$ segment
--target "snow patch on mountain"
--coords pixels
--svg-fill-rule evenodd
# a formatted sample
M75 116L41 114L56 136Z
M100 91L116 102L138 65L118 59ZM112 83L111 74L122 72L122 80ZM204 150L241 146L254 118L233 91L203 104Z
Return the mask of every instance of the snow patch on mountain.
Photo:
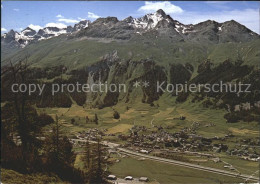
M30 43L55 37L64 34L68 35L77 32L80 34L75 34L76 37L87 36L85 35L96 37L115 37L115 39L130 39L133 34L143 35L151 30L158 31L156 37L159 35L170 35L171 38L175 38L181 40L187 39L191 40L195 37L205 37L212 33L220 35L227 34L232 34L234 33L239 34L237 40L240 40L241 35L243 35L243 40L250 40L258 36L258 35L237 22L232 20L224 23L220 23L210 20L193 25L194 24L185 25L173 19L162 10L161 9L153 13L151 13L139 18L128 17L120 22L116 17L99 18L92 23L88 20L82 20L73 26L61 27L53 26L49 26L41 29L37 32L29 27L20 32L21 33L12 30L6 33L1 36L1 42L9 44L13 44L16 46L24 47ZM234 40L231 36L229 40ZM228 38L224 37L225 41ZM192 34L195 32L199 34Z
M129 25L135 27L133 28L146 29L152 29L156 27L158 23L159 22L164 19L168 22L170 21L169 18L166 18L164 12L162 13L158 10L157 12L145 15L144 17L138 18L133 18L132 21L129 22Z
M90 22L91 21L85 20L83 20L78 23L73 26L75 27L68 26L64 28L52 27L46 27L41 29L37 32L31 28L29 27L28 27L20 32L14 31L12 30L7 33L4 33L1 37L1 41L3 40L4 42L9 43L14 43L19 45L23 48L31 42L34 41L38 41L52 38L60 35L78 31L85 28L89 26Z

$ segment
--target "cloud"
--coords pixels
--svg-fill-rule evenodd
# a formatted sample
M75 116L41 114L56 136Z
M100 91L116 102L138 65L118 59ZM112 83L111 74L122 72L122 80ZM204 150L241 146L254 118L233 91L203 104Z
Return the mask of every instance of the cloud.
M38 31L40 29L42 29L42 27L38 25L35 25L31 24L27 26L36 31Z
M180 7L175 5L168 1L160 2L150 2L146 1L144 6L141 6L138 10L138 11L146 13L152 13L158 10L159 9L163 9L167 14L182 13L184 10Z
M15 9L17 8L13 9L15 11L19 11L19 9Z
M97 15L91 12L88 12L88 18L92 19L96 19L100 17L100 16Z
M65 17L60 14L59 14L55 17L59 18L63 18Z
M185 14L179 15L172 15L172 18L177 20L185 24L194 24L211 19L209 20L214 20L218 22L223 22L228 21L233 19L234 20L244 25L253 31L259 33L259 19L256 17L259 17L259 10L257 9L246 9L242 10L233 10L229 11L223 10L221 11L199 12L185 11Z
M69 19L62 18L58 19L59 22L72 23L77 23L80 21L73 19Z
M1 28L1 32L4 32L8 30L5 28Z
M77 18L81 21L86 20L86 19L79 17Z
M44 26L47 27L53 27L62 28L66 28L67 26L65 24L61 23L48 23Z

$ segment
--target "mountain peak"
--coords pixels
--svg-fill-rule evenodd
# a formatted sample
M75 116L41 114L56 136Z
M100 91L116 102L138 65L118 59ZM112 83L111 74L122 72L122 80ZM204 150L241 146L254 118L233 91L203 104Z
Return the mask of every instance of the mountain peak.
M122 21L124 21L128 23L132 23L134 19L132 16L130 16L126 18Z
M35 35L36 33L37 32L33 29L29 27L25 28L25 29L21 31L21 35L25 36L29 36L30 37Z
M163 17L166 17L166 13L161 9L160 9L155 12Z
M232 19L232 20L224 22L224 24L235 26L235 25L238 26L245 27L245 26L236 21Z
M71 34L78 31L78 33L71 35L77 37L84 36L121 39L126 40L144 33L162 35L167 35L177 40L186 40L199 41L203 40L207 42L212 42L216 43L223 42L241 42L250 41L256 38L260 38L258 34L253 32L239 23L233 20L227 21L223 23L219 23L213 20L209 20L195 24L191 24L185 25L173 19L160 8L156 12L147 14L142 17L134 18L130 16L120 21L115 17L98 18L92 23L88 20L82 20L73 26L61 27L46 27L41 29L37 32L29 27L25 28L23 31L19 32L12 30L2 35L1 40L6 43L14 43L22 46L23 47L33 41L38 41L51 38L63 34Z
M91 22L88 20L83 20L79 22L80 23L75 24L72 30L73 31L79 31L79 30L87 28Z
M100 18L96 19L93 23L99 23L97 22L106 23L110 23L108 22L112 23L116 23L120 20L117 19L117 17L113 17L109 16L105 18Z
M35 30L29 27L26 27L26 28L22 30L22 32L26 30L34 31Z

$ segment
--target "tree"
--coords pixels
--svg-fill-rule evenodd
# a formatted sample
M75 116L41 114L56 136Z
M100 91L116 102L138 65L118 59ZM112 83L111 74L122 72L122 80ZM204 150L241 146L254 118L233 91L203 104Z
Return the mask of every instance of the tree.
M46 135L45 143L44 152L45 167L47 172L53 172L57 174L61 179L72 182L73 183L83 183L83 176L81 171L77 169L74 168L73 164L75 160L75 156L73 151L72 150L73 147L68 138L68 137L63 135L62 128L60 124L59 123L58 117L56 114L56 119L53 127L52 128L52 132L48 135Z
M239 121L240 119L237 114L238 113L228 113L224 115L224 117L227 121L229 123L234 123Z
M25 93L13 93L13 101L17 118L18 126L17 125L19 136L20 134L22 144L23 152L26 152L29 148L30 137L28 129L29 127L27 124L26 116L25 111L26 106L27 94ZM28 69L27 60L28 56L25 57L25 58L21 60L15 65L10 61L10 65L9 72L10 76L7 74L10 78L10 85L15 84L27 84L28 82L27 77L28 73Z
M74 124L75 123L75 119L73 117L71 120L71 124Z
M106 173L105 169L104 169L107 163L107 162L105 159L106 153L101 143L100 144L100 139L98 139L97 143L93 144L89 144L88 140L85 145L85 149L84 154L81 158L81 159L84 164L85 178L85 182L88 183L107 183L105 178L107 173Z
M33 107L28 104L26 104L24 111L25 111L27 128L27 136L28 140L27 142L27 146L24 147L20 145L22 140L20 135L18 118L15 109L15 105L13 102L9 102L1 109L2 119L2 132L3 132L1 137L3 141L1 142L2 144L3 152L1 160L3 165L7 166L20 171L26 173L38 170L41 163L40 154L39 154L42 145L42 141L36 138L42 136L41 129L44 122Z
M31 105L28 101L28 97L29 97L28 93L24 92L16 92L10 91L12 104L14 105L14 110L12 111L15 118L16 125L15 127L20 137L21 142L22 154L22 158L25 162L25 167L27 171L33 168L33 164L38 158L38 153L40 146L40 141L36 138L39 134L41 129L41 125L39 123L39 119L37 112ZM31 73L28 68L29 66L27 62L29 57L27 54L23 59L19 59L19 61L14 64L10 61L10 65L7 70L2 73L3 77L3 81L5 81L5 88L13 89L10 87L14 84L23 84L28 85L32 81Z
M96 112L95 114L94 121L97 125L98 123L98 118Z
M115 109L113 115L114 119L119 119L120 117L120 115Z
M85 145L84 151L84 155L81 157L81 161L82 161L84 165L83 166L84 171L85 175L85 182L88 183L91 177L92 178L93 176L93 169L91 168L92 164L91 164L93 159L92 158L94 157L91 152L92 149L90 143L89 145L88 139Z
M90 167L90 158L91 160L90 156L90 152L91 150L88 140L87 141L85 147L85 155L86 156L82 157L82 161L84 162L84 169L88 170Z
M62 135L61 126L59 122L58 116L56 115L55 125L53 126L51 134L46 137L45 146L45 151L47 162L48 165L55 170L58 169L64 165L66 165L70 166L74 161L74 154L72 151L72 145L69 141L68 137Z
M47 125L54 123L54 122L53 118L45 113L41 113L43 114L40 114L38 118L39 124L42 128L44 126Z
M103 154L101 153L104 153L102 149L101 142L100 144L100 139L98 139L97 146L97 152L98 156L97 157L97 163L96 178L96 182L99 183L103 183L105 171L104 172L102 165L103 167L104 162L104 158L102 156Z
M86 123L90 122L89 121L89 119L87 115L86 117L85 120L86 118Z

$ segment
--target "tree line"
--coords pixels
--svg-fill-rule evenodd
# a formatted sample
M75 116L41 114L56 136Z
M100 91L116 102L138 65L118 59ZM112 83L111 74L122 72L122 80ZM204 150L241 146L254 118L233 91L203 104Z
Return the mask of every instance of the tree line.
M106 183L104 167L105 168L104 149L99 140L97 144L86 144L84 156L82 160L84 164L84 169L74 168L75 154L73 150L73 146L68 137L65 135L59 122L59 118L56 114L55 120L50 116L44 113L38 113L35 108L35 104L31 101L29 96L25 93L9 93L9 100L4 102L1 100L4 105L2 106L1 111L2 116L1 121L1 164L2 168L11 169L23 174L42 173L54 173L64 181L67 181L73 183ZM6 85L14 83L23 83L28 84L31 82L30 77L31 74L28 68L27 57L26 57L14 65L10 62L8 69L2 70L2 76L9 76L8 78L4 78ZM44 130L47 124L50 128L49 131Z

